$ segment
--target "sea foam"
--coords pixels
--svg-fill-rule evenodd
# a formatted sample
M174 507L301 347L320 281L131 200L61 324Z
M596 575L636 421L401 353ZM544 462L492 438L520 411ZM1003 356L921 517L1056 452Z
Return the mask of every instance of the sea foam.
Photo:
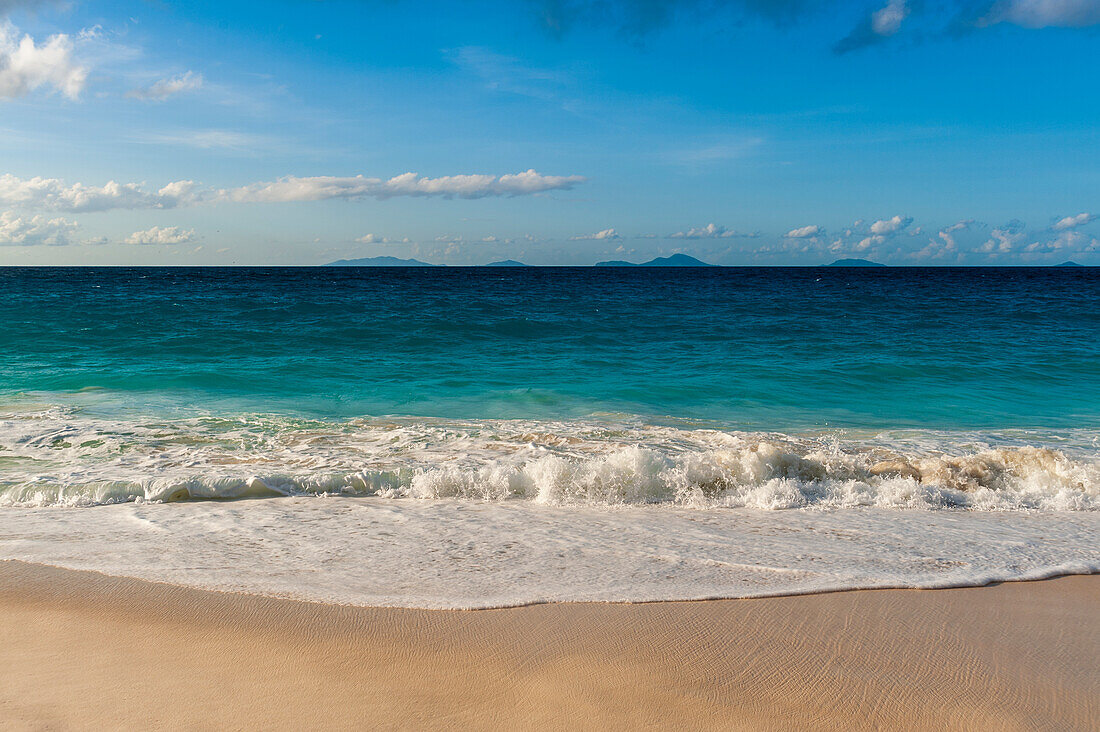
M166 420L94 418L58 407L10 412L0 414L0 507L81 506L137 501L150 502L300 495L335 495L486 501L520 500L543 506L598 506L663 504L703 509L748 507L762 509L884 507L929 509L1094 511L1100 508L1100 466L1094 434L1084 431L1046 435L1022 432L956 433L913 431L866 433L836 431L813 434L752 433L648 424L632 417L563 421L455 421L404 419L361 419L338 422L257 415Z
M655 424L621 414L580 420L470 421L394 418L333 421L250 414L178 418L108 417L54 405L0 413L0 559L17 559L204 588L351 604L446 608L492 607L550 601L635 601L763 596L873 587L942 587L1100 571L1100 468L1094 433L850 431L791 434L719 430L686 423Z
M884 587L938 588L1100 571L1100 512L912 511L870 507L841 510L768 511L751 509L700 510L669 505L549 506L523 500L490 503L459 500L377 500L338 496L112 505L91 510L46 508L0 509L0 557L195 587L343 604L437 608L481 608L564 601L640 601L751 597Z

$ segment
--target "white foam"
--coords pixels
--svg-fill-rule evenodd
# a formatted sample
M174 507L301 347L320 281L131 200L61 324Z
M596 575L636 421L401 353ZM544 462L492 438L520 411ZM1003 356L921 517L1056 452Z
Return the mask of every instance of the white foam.
M575 600L634 601L775 595L870 587L942 587L1100 571L1100 453L1095 432L1039 433L839 432L794 435L724 431L610 418L569 421L468 421L365 419L340 422L255 415L174 419L98 416L59 406L0 409L0 556L199 587L349 604L461 608Z
M550 506L527 500L487 503L448 499L427 500L338 497L284 497L247 501L112 505L83 509L0 509L0 557L197 587L344 604L436 608L481 608L551 601L641 601L763 596L875 587L947 587L1075 573L1100 572L1100 512L910 511L876 507L774 511L743 508L701 510L670 505ZM594 470L610 480L628 467L635 468L637 456Z
M651 425L632 420L533 421L460 421L381 419L334 422L253 415L166 420L150 418L115 420L52 408L0 411L0 506L81 506L125 502L315 494L329 494L428 499L457 498L479 501L523 500L542 506L645 504L658 503L705 509L743 507L766 509L884 507L930 509L1093 511L1100 509L1100 467L1095 432L1078 431L1071 434L894 432L874 434L836 432L813 435L732 432Z

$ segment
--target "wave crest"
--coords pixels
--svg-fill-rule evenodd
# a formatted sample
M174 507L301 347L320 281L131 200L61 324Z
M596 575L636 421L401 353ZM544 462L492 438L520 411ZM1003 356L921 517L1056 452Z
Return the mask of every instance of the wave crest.
M427 420L357 420L334 423L254 416L166 421L104 421L56 410L3 415L0 425L0 506L77 506L134 501L170 501L315 494L488 501L525 500L544 505L670 504L700 508L745 507L762 509L880 507L940 509L1089 511L1100 509L1100 467L1089 435L1078 439L1072 452L1022 443L1021 436L912 433L866 437L836 433L812 436L733 432L609 422L443 422Z
M725 449L671 457L644 448L630 447L584 461L548 456L519 467L492 465L472 471L441 467L417 473L406 495L418 498L458 498L484 500L523 498L547 505L669 503L700 507L746 507L762 509L784 509L816 506L834 508L866 506L920 508L1095 510L1098 506L1097 486L1100 473L1095 465L1076 463L1057 451L1036 448L996 449L971 455L908 459L901 457L877 461L867 453L825 455L820 453L799 454L767 441L742 450Z

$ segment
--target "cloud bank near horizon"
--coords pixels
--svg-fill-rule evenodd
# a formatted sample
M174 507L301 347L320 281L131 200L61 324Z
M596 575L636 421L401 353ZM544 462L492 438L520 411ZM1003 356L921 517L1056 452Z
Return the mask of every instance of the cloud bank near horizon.
M671 242L649 246L650 255L659 256L683 252L717 263L760 264L801 264L856 257L896 264L950 265L955 264L1029 264L1082 255L1093 257L1100 255L1100 237L1088 230L1100 217L1087 211L1051 219L1052 223L1032 229L1017 219L996 226L969 219L926 231L909 216L899 215L871 220L858 220L846 228L835 231L814 223L776 234L740 234L717 223L664 236L625 234L614 228L564 238L527 236L512 237L447 235L424 240L408 236L391 237L372 233L345 240L357 246L397 246L410 248L414 256L449 260L473 256L486 246L498 248L504 255L514 259L533 252L523 247L534 244L552 246L556 242L592 242L588 253L595 257L638 252L619 243L629 239ZM155 225L122 237L75 237L80 226L73 220L8 212L0 213L0 245L21 247L113 244L169 247L192 244L201 239L194 228ZM600 245L619 245L612 250L600 250ZM362 256L349 251L347 256Z

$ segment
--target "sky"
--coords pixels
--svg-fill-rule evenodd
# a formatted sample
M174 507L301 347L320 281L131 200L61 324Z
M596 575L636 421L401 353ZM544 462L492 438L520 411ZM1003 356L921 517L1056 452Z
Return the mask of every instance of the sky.
M426 2L415 0L273 0L263 3L157 0L0 0L0 265L313 265L337 259L383 255L456 265L508 259L543 265L584 265L607 259L639 261L680 252L726 265L812 265L854 256L897 265L1100 263L1100 0L539 0Z

